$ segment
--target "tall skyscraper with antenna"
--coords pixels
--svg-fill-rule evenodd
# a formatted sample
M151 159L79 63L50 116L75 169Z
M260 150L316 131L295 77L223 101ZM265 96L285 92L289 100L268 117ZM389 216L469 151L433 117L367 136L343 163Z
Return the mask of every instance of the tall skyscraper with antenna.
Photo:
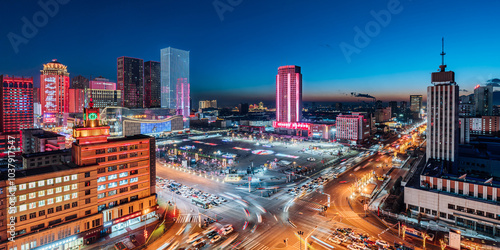
M444 162L445 165L451 167L457 161L457 157L459 140L459 125L458 116L459 110L458 106L459 102L459 87L455 81L455 75L453 71L446 71L446 66L444 60L445 53L444 50L444 37L442 43L442 50L441 54L442 59L442 63L438 72L433 72L431 78L431 83L434 85L427 88L427 105L428 109L427 122L427 149L426 160L432 159Z

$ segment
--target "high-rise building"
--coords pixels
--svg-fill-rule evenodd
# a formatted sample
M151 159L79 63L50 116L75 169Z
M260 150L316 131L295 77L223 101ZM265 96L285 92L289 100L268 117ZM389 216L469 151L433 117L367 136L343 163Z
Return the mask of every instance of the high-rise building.
M9 133L14 132L19 133L20 130L34 127L33 126L34 121L33 114L33 78L17 77L5 75L0 75L0 82L2 83L2 87L0 87L0 132L5 133Z
M407 107L408 109L407 102L405 101L401 101L400 104L400 108L402 113L406 112Z
M89 79L83 76L80 75L73 77L71 80L70 88L75 89L84 89L89 87Z
M459 136L459 87L455 81L455 76L453 71L445 71L444 57L445 53L441 52L442 57L443 57L439 72L433 72L431 76L431 81L434 86L429 86L427 90L427 147L426 160L431 159L442 161L451 166L457 159Z
M40 95L41 89L39 88L35 88L34 86L33 91L33 103L39 103L41 102Z
M73 135L76 140L73 144L71 162L58 165L37 167L35 171L28 166L23 170L16 170L15 186L8 179L7 174L2 173L0 184L1 190L15 189L14 206L2 206L0 219L3 225L15 220L15 241L8 241L11 229L6 226L0 228L0 235L3 249L78 249L112 233L122 230L125 235L128 226L146 221L155 216L158 208L155 193L155 138L142 135L109 140L109 127L99 124L99 110L91 106L85 110L85 126L73 129ZM7 192L1 192L0 199L7 200Z
M167 48L161 49L161 107L163 108L176 109L174 110L182 109L177 106L179 104L183 105L183 109L182 113L186 114L189 112L185 109L190 107L189 91L178 91L176 87L180 85L185 88L189 88L190 81L189 72L189 51L182 50L169 47ZM184 100L179 102L177 99L179 97L184 98Z
M199 101L199 109L213 108L217 108L217 100L202 100L204 101Z
M144 108L144 66L143 59L140 59L128 57L119 57L117 60L117 80L118 90L120 90L122 94L122 101L123 107L132 108Z
M145 108L152 108L161 107L161 71L160 62L150 61L144 63L144 92Z
M386 107L384 108L377 108L375 111L375 119L377 123L386 122L390 120L392 116L391 107Z
M117 89L116 84L117 83L113 82L108 79L102 77L98 77L96 78L95 78L89 82L89 86L86 88L98 90L96 89L105 90L115 90Z
M83 89L69 89L69 113L83 113L83 110L85 98L85 90Z
M491 85L483 86L477 85L474 89L474 102L476 109L476 115L484 116L491 116L493 112L493 86Z
M276 122L299 122L302 117L302 80L301 67L293 65L288 66L282 66L278 68L278 73L276 77Z
M69 90L70 80L68 71L66 66L54 59L53 61L43 65L43 70L41 70L41 79L40 83L41 87L41 99L43 122L46 125L59 125L64 114L69 112Z
M410 95L410 111L413 113L420 113L420 112L422 108L422 95Z
M122 105L122 92L117 89L116 83L112 82L105 78L100 77L94 79L90 81L89 88L85 90L85 95L84 106L87 107L90 102L91 97L93 102L94 107L98 108L115 107Z
M470 94L472 95L464 95L459 97L459 116L462 117L472 117L476 115L476 111L474 103L474 94Z
M392 115L393 116L397 116L398 110L398 106L397 101L389 101L389 104L388 104L391 109Z
M59 150L66 148L65 141L65 136L50 131L46 131L42 129L23 129L22 134L23 154L27 154L40 153L48 151Z

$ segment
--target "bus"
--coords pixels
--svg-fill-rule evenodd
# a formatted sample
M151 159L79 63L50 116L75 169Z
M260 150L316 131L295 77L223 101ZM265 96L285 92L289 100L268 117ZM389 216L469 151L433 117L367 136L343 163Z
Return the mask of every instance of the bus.
M406 227L405 234L407 235L421 239L423 239L423 233L417 230L412 228ZM428 239L426 240L433 241L434 237L434 234L430 233L428 233Z
M208 209L212 207L210 203L205 201L203 201L197 198L193 198L192 200L192 204L193 204L202 208L207 209Z

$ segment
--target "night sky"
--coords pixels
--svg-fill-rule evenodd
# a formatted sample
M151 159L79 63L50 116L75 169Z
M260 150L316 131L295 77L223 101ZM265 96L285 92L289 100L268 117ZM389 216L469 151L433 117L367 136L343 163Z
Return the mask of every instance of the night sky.
M273 103L277 68L282 65L302 66L304 101L357 101L349 96L351 92L370 94L382 100L409 100L409 94L425 94L430 81L430 73L437 70L441 62L441 37L445 37L446 62L448 69L456 72L456 79L461 89L472 91L475 84L484 84L490 78L500 78L500 50L498 46L500 39L498 12L500 1L423 1L419 0L383 1L258 1L254 0L156 1L94 1L60 0L59 10L45 20L40 17L37 23L41 25L37 33L23 37L23 16L32 21L44 9L35 1L4 1L1 22L0 74L32 76L39 82L39 71L43 64L54 58L68 66L69 75L100 76L116 80L116 60L120 55L160 61L160 49L170 46L190 51L191 92L195 108L197 100L215 98L224 105L244 101L257 102L262 100ZM355 44L356 26L364 32L367 25L371 27L369 41ZM371 13L391 13L390 21L381 23ZM353 53L347 58L341 50L341 44L350 47ZM8 39L13 37L25 39L15 47ZM214 3L221 9L226 8L225 13L218 13Z

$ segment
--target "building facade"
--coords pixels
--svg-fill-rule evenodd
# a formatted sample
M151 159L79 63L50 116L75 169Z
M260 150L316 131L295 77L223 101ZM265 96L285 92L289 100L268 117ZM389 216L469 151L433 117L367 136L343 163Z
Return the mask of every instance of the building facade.
M122 100L122 106L130 108L144 108L144 66L143 59L140 59L128 57L119 57L117 60L117 87L121 92L123 97Z
M0 89L0 132L5 133L10 133L14 132L19 133L20 130L34 127L33 126L34 121L33 114L33 78L17 77L2 75L1 74L0 79L2 86Z
M161 49L161 107L164 108L175 109L175 110L179 109L177 106L178 102L176 99L178 95L178 92L176 88L180 78L182 82L190 83L189 68L189 51L182 50L169 47L167 48Z
M176 113L177 115L181 115L186 118L190 118L190 85L187 79L188 78L179 78L177 79L176 92Z
M122 100L122 95L120 90L93 89L86 89L85 98L85 106L89 105L91 97L94 104L94 107L99 108L114 107L121 106Z
M431 159L446 161L452 163L456 160L458 151L459 137L459 124L458 120L459 108L459 86L455 83L454 71L445 71L446 65L440 65L440 72L432 72L431 81L434 86L429 86L427 89L427 137L426 160Z
M474 89L474 102L476 109L476 114L482 116L491 116L493 112L493 86L491 85L483 86L477 85Z
M358 113L353 113L348 115L339 114L336 119L336 139L341 142L344 142L352 144L360 144L364 142L369 138L371 129L370 128L370 123L362 114Z
M70 88L75 89L82 89L89 88L89 79L83 76L80 75L73 77L71 80Z
M204 101L199 101L199 109L213 108L217 108L217 100L202 100Z
M144 63L144 92L145 108L154 108L161 107L161 71L160 62L149 61Z
M276 77L276 122L299 122L302 118L302 80L301 67L292 65L290 66L282 66L278 68L278 73Z
M85 101L85 90L83 89L69 89L69 113L83 113L83 109Z
M89 82L89 86L88 87L89 89L98 90L116 90L117 88L116 83L111 81L108 79L100 77L96 78L95 78Z
M69 90L70 80L68 71L66 66L54 59L53 61L43 65L43 70L41 70L41 78L40 82L41 88L41 99L43 122L46 125L58 125L62 124L63 114L69 112Z

